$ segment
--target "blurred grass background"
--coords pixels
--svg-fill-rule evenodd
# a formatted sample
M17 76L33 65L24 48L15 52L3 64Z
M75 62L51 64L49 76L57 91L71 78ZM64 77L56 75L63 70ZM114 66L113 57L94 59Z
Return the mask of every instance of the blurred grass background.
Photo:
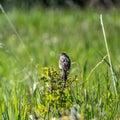
M79 68L79 71L86 60L91 68L97 61L101 60L100 55L104 56L106 53L103 36L100 23L99 17L100 13L93 10L88 11L87 9L85 12L78 10L63 10L55 11L51 9L49 10L37 9L33 9L35 10L28 11L14 10L8 14L14 25L24 44L20 41L14 32L3 14L1 12L1 18L0 22L1 28L1 54L3 54L1 57L10 62L16 63L17 66L26 65L30 62L28 57L27 51L32 59L33 58L35 64L40 62L41 66L47 66L52 65L57 67L58 65L57 60L58 62L59 55L62 51L66 51L70 56L72 60L74 66ZM119 62L120 62L119 57L119 47L120 45L118 41L120 25L119 10L115 10L103 13L103 18L107 35L108 42L113 61L114 64L118 66Z
M10 112L8 113L14 115L10 118L16 118L17 114L16 115L12 114L12 107L15 103L15 98L21 103L28 104L28 99L27 92L30 87L32 88L34 83L36 79L36 65L39 64L41 68L44 67L54 67L58 70L58 64L59 54L64 51L70 56L72 63L71 72L70 76L78 75L81 84L82 81L81 76L87 77L93 67L106 55L106 51L105 47L104 40L99 18L101 13L103 14L103 19L107 36L108 43L110 51L112 62L119 79L120 69L119 67L120 63L120 44L119 40L120 36L120 15L119 17L120 9L115 9L108 11L91 10L69 9L55 9L57 10L51 8L47 9L40 8L36 8L29 10L23 10L15 8L7 12L9 18L12 22L21 38L22 42L19 39L11 27L5 16L1 11L0 16L0 97L1 110L0 117L5 118L3 117L8 112L2 113L3 105ZM91 86L96 85L96 80L101 78L101 83L104 90L104 82L106 86L106 84L104 80L107 72L108 67L106 63L103 63L92 75L86 87L87 90L91 90ZM109 72L108 77L110 81L111 76ZM119 116L120 111L117 112L117 119ZM111 88L112 83L107 82ZM118 95L120 90L118 85ZM95 95L93 93L89 92L91 95ZM114 106L114 100L112 104ZM18 95L15 97L16 93Z

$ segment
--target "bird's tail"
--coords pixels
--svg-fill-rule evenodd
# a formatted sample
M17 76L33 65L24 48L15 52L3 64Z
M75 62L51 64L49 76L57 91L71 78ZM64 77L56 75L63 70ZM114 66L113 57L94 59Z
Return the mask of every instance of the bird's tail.
M67 72L63 70L62 71L61 77L64 81L64 84L62 89L64 89L66 86L67 74Z
M67 77L67 72L63 70L62 71L61 78L66 81Z

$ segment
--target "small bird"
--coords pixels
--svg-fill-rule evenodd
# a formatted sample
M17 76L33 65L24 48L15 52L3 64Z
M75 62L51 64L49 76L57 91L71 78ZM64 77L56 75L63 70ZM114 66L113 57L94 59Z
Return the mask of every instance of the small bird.
M61 70L61 77L65 82L66 83L68 72L70 69L71 65L71 61L69 57L66 53L62 53L60 54L59 63L59 67Z

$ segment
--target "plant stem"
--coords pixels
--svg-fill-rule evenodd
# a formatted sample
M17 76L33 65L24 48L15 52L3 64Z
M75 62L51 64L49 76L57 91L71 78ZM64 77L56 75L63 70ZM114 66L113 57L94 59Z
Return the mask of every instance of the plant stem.
M104 39L105 44L108 58L110 66L111 73L114 87L115 93L117 95L116 85L115 80L116 82L116 77L114 73L111 60L109 50L107 41L106 36L105 30L104 27L102 17L102 13L100 16L100 20L102 28Z

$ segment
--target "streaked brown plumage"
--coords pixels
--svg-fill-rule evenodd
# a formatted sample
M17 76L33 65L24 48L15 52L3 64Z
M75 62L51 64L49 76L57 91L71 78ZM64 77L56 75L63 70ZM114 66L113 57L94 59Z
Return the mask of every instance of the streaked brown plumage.
M61 70L61 77L65 82L67 78L67 76L69 74L67 74L70 69L71 65L71 61L69 57L66 53L61 53L60 56L59 63L59 67Z

